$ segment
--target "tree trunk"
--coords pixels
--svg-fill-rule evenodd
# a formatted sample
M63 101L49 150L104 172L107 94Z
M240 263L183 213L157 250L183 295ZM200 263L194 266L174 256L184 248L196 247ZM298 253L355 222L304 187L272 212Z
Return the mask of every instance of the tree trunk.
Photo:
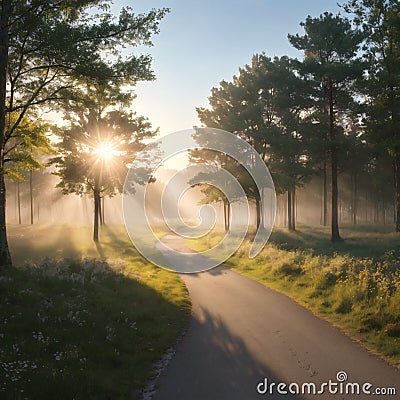
M102 203L102 199L100 196L99 203L99 220L101 227L103 224L103 218Z
M355 226L357 223L357 177L354 173L353 177L353 181L352 200L352 221Z
M394 206L395 210L395 228L396 232L400 232L400 152L397 152L395 156L394 166L395 190L395 202Z
M293 209L294 211L294 194L292 190L288 190L287 195L288 193L287 201L288 199L287 208L288 228L290 231L294 231L295 229L294 214Z
M287 223L286 219L287 215L286 208L287 204L286 197L285 195L282 195L280 199L281 207L281 225L284 227L286 227Z
M5 180L4 161L5 139L6 115L6 95L7 73L8 60L9 38L9 22L11 11L11 0L2 0L0 16L0 266L12 266L12 261L8 245L6 223L6 191Z
M337 242L342 240L339 233L338 218L338 197L337 166L337 160L336 149L333 145L332 150L332 212L331 235L331 242Z
M21 212L21 205L20 188L20 183L21 182L17 181L17 199L18 217L18 222L21 226L22 223Z
M339 233L338 210L338 167L337 154L336 135L334 115L334 110L333 91L334 89L333 82L329 82L329 131L330 139L331 161L331 198L332 202L331 207L331 241L336 242L343 241Z
M99 233L98 235L99 229L99 220L100 200L100 191L97 187L94 190L94 223L93 240L96 242L100 241L99 240Z
M261 206L259 197L256 195L255 201L256 203L256 225L257 229L259 229L261 222Z
M297 215L296 208L297 208L296 201L296 189L294 184L292 191L292 230L295 231L296 229L296 219Z
M223 201L224 218L224 229L226 233L229 229L229 217L230 219L229 210L229 204L228 204L224 202Z
M103 225L107 224L105 222L105 198L103 195L102 199L102 203L101 207L102 213L102 223Z
M327 226L328 217L328 213L327 194L327 165L326 160L324 160L323 167L323 226Z
M227 230L229 230L231 225L231 206L229 202L227 205Z
M30 170L29 179L30 197L30 222L32 226L34 223L34 213L33 194L33 172L34 171Z

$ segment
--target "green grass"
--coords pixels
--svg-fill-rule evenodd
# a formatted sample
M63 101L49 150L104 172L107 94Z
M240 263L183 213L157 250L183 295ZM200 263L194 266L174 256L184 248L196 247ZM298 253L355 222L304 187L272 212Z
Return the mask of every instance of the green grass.
M91 231L90 227L10 226L9 231L9 241L16 267L0 273L0 399L134 399L148 377L153 364L174 341L187 322L190 311L190 302L186 288L177 274L163 270L150 264L134 250L122 226L103 227L101 234L101 245L96 246L91 240Z
M400 235L392 232L386 227L344 227L341 232L346 241L334 245L329 241L329 228L300 226L298 232L289 232L284 229L275 229L267 246L256 258L249 260L248 255L251 244L250 236L233 256L225 264L240 273L288 295L320 316L326 319L375 352L381 355L394 365L400 366ZM218 243L222 236L222 232L215 231L200 241L187 241L187 245L197 250L203 250Z

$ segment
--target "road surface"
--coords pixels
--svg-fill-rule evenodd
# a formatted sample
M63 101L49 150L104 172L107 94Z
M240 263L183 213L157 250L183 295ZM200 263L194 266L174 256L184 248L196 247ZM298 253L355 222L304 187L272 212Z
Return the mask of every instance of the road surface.
M188 331L176 349L176 354L158 381L154 400L242 400L265 399L389 399L400 399L400 372L353 341L340 331L285 296L222 266L210 271L196 274L182 275L189 291L193 306L191 322ZM164 239L176 249L188 251L180 238L169 235ZM373 393L380 389L390 392L396 388L396 395L373 395L362 392L364 383L366 392ZM338 372L344 372L348 375L341 388L337 376ZM314 383L317 391L323 390L322 394L313 395ZM278 394L278 383L286 384L279 386L280 390L289 394ZM351 394L356 388L360 387L360 394ZM320 386L331 381L331 386ZM169 253L164 253L164 257L169 257Z

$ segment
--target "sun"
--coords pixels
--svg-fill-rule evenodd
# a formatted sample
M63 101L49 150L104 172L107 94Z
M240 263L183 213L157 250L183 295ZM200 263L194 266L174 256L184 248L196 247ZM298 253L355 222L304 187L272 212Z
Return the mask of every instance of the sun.
M109 161L113 158L118 155L118 152L115 147L111 142L101 142L94 148L93 153L94 154L104 161Z

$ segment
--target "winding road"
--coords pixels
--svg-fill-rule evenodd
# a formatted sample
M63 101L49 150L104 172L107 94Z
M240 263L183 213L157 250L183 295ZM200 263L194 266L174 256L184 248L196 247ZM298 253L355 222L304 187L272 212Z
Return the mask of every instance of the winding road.
M322 320L289 298L254 281L223 267L218 267L208 272L182 275L189 291L193 306L191 322L187 332L177 347L176 354L158 381L154 400L242 400L265 399L391 399L400 399L400 371L390 366L328 323ZM188 252L181 238L170 235L164 238L170 247ZM378 395L379 391L388 392L396 389L396 395ZM345 379L344 375L337 376L338 372L347 373L347 379L340 385L339 381ZM164 256L173 262L173 255L165 252ZM317 391L324 391L320 394L313 394L314 383ZM352 394L353 390L357 393L358 386L361 394Z

